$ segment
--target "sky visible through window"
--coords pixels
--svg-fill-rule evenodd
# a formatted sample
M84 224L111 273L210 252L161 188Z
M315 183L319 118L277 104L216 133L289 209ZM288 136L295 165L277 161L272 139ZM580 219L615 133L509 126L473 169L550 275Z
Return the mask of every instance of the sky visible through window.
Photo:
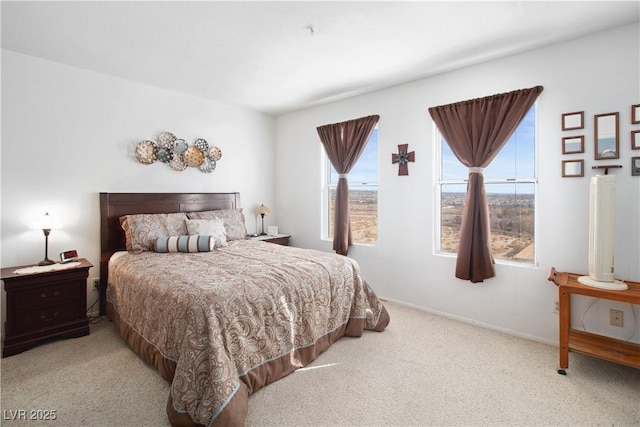
M348 179L350 183L378 183L378 128L376 127L373 131L363 152L357 162L348 175ZM332 184L336 184L338 180L338 175L332 166L330 179Z
M485 180L513 178L531 178L535 176L535 104L528 112L507 142L489 165L483 172ZM442 146L442 180L468 180L468 169L455 156L447 143L443 141ZM486 191L511 193L511 185L493 185ZM518 187L520 191L524 190L533 193L533 186L525 185ZM456 186L461 188L461 192L466 192L466 185Z

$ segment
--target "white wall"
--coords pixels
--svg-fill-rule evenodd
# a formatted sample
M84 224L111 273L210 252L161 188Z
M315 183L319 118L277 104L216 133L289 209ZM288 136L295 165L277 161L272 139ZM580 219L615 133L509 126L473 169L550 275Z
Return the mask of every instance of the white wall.
M640 156L640 151L631 151L630 131L640 126L630 124L631 105L640 103L639 25L631 25L545 48L360 96L280 116L276 123L277 168L276 195L279 227L292 235L293 245L331 251L331 242L321 240L321 184L322 148L316 132L316 126L379 113L379 243L375 246L354 246L348 254L359 262L368 281L379 295L429 311L548 343L557 344L558 316L552 312L552 304L557 295L556 287L545 279L551 266L563 271L582 273L587 271L588 185L593 165L606 163L593 160L593 115L620 112L620 159L612 163L623 165L623 169L614 171L618 178L616 264L618 276L640 282L640 177L630 176L631 156ZM427 109L433 106L535 86L545 86L538 100L539 122L539 200L537 238L538 266L530 267L497 264L495 277L478 285L454 278L455 258L434 254L434 128ZM598 302L580 319L593 300L577 297L574 304L573 323L580 325L581 320L588 330L626 339L634 332L631 305L605 301ZM570 134L561 131L561 113L585 111L585 154L561 155L561 138ZM416 162L409 165L410 176L399 177L389 158L403 142L416 152ZM585 178L561 178L561 160L585 159ZM608 326L609 307L624 309L626 324L623 328ZM640 327L636 327L632 341L640 340Z
M2 55L2 138L1 179L2 198L1 267L38 263L44 256L44 238L42 230L30 230L32 220L48 211L57 216L63 228L52 230L49 240L49 258L57 259L60 251L75 249L96 266L90 270L90 278L99 276L99 192L240 192L248 231L253 233L256 228L255 207L261 203L275 208L274 117L240 108L180 94L3 50ZM178 173L162 162L144 166L135 159L134 148L139 141L156 137L161 131L170 131L191 144L197 137L221 148L223 155L214 172L207 174L191 168ZM276 223L278 210L272 209L273 214L265 218L265 225ZM98 296L89 284L88 299L91 304Z

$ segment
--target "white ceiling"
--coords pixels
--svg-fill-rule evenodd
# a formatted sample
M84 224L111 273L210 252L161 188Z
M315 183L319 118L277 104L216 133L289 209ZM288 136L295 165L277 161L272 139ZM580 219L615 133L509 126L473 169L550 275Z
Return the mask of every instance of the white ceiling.
M376 1L372 2L310 1L286 2L281 1L111 2L76 1L68 2L2 2L2 48L175 91L245 107L271 114L278 114L371 91L633 22L640 21L640 1L606 1Z

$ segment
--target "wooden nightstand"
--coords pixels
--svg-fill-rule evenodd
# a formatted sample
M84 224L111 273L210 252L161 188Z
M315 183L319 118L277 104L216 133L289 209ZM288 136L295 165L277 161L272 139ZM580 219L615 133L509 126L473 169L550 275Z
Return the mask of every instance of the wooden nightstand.
M81 258L78 265L63 269L38 273L16 274L15 270L31 266L8 267L1 270L1 275L6 293L6 321L2 357L13 355L24 351L45 340L56 338L68 338L89 335L89 323L86 313L87 284L88 272L92 265L87 259Z
M252 240L259 240L272 243L288 246L289 244L290 235L283 234L279 234L274 236L272 235L266 235L254 237L251 237Z

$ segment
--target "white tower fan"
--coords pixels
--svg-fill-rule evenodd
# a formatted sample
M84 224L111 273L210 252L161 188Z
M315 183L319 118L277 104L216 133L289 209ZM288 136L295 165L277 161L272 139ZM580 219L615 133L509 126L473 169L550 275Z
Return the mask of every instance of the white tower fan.
M578 281L584 285L599 288L613 290L624 290L629 287L623 282L614 278L615 227L616 176L606 174L591 177L590 182L589 207L588 271L590 275L578 277Z

